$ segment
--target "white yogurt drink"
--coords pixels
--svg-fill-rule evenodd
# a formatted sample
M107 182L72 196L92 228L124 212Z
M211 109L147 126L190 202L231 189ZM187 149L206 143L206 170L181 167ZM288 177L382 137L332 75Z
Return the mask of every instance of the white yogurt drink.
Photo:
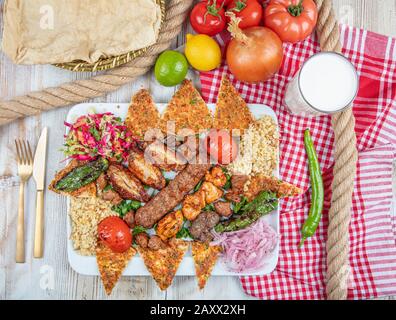
M310 116L329 114L338 112L350 106L357 94L359 86L359 80L357 72L354 66L347 58L340 54L333 52L322 52L312 56L305 62L300 70L288 85L285 94L285 103L290 112L295 115Z

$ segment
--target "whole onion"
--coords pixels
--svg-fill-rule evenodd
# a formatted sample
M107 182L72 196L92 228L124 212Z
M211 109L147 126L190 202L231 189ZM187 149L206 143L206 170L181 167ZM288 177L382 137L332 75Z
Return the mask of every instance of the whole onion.
M283 55L283 49L282 42L278 36L269 28L258 26L241 30L238 26L240 19L233 16L228 28L233 38L229 43L226 54L226 60L231 72L238 80L252 83L266 81L279 71L282 63Z

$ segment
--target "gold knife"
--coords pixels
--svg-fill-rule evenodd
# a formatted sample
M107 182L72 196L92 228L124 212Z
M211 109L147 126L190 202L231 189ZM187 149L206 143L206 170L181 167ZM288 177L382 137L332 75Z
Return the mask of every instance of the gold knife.
M43 129L35 152L33 168L33 177L36 182L36 187L37 191L36 198L36 215L35 222L34 245L34 258L43 258L44 236L44 199L45 177L46 162L47 144L47 138L48 130L46 126Z

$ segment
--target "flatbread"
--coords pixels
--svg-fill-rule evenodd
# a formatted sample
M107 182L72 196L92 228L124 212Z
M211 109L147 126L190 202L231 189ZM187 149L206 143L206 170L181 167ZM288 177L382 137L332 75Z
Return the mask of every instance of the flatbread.
M247 129L254 119L246 103L240 95L232 84L227 76L224 76L221 83L220 89L216 106L214 121L214 127L218 129L229 129L227 130L239 129L241 135L245 129Z
M161 128L163 132L167 132L167 121L175 121L175 131L180 134L181 129L189 129L197 134L200 130L212 128L213 122L211 113L203 99L190 80L184 80L178 91L174 95L168 105L161 119Z
M192 254L194 261L195 269L199 288L202 289L205 287L206 283L210 276L219 256L219 254L222 250L221 246L211 246L206 243L195 241L192 244Z
M23 64L36 64L61 63L79 60L94 63L101 57L108 57L115 56L152 45L156 42L159 32L161 21L161 12L159 4L154 0L67 0L14 0L4 2L4 23L3 50L14 63Z
M154 250L147 248L138 247L138 251L142 258L147 268L161 290L166 290L171 284L179 266L187 250L190 242L181 240L175 239L170 240L166 249Z
M98 244L96 250L96 254L97 264L106 293L110 295L116 283L117 283L128 263L131 259L137 252L135 248L131 247L124 253L115 253L102 242L98 240Z
M143 137L147 130L159 128L160 115L149 92L143 88L135 94L132 99L131 104L129 107L127 116L125 120L126 125L131 132L140 137Z

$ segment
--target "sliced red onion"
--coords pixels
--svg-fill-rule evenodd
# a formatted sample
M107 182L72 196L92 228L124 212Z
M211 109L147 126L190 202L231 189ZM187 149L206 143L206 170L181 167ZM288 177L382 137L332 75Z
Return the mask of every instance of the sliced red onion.
M261 269L266 264L266 258L268 258L274 249L278 241L278 236L275 230L266 222L262 219L256 222L256 223L245 229L232 232L226 232L219 234L213 231L214 238L213 245L221 245L223 248L223 260L225 264L230 271L239 273L248 272L253 272Z

